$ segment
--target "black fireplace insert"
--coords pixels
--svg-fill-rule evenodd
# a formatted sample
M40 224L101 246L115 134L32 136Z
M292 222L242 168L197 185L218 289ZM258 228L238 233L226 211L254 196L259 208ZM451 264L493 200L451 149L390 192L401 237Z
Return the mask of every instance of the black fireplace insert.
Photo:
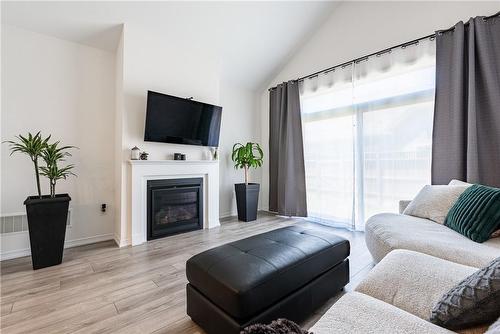
M173 179L151 180L147 180L147 226L148 240L154 239L203 228L203 178L183 178L181 179Z

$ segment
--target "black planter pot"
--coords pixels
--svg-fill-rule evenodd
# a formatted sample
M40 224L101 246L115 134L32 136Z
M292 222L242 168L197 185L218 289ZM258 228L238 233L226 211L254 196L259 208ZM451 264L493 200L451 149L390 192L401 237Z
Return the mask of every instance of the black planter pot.
M68 212L69 204L71 197L67 194L60 194L53 198L43 195L41 199L37 196L30 196L25 200L28 222L31 250L32 262L34 270L60 264L62 261Z
M235 184L235 189L238 215L238 219L246 222L256 220L257 216L258 200L259 195L260 185L255 183L250 183L248 184L243 183L239 184Z

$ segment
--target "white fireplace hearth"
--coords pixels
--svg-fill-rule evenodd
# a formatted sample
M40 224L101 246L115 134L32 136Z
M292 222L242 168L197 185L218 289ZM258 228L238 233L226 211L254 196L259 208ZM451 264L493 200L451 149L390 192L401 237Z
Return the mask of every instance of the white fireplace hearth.
M147 180L173 179L201 177L203 180L203 228L211 228L219 226L219 165L217 160L148 160L130 160L131 170L131 246L139 245L147 241Z

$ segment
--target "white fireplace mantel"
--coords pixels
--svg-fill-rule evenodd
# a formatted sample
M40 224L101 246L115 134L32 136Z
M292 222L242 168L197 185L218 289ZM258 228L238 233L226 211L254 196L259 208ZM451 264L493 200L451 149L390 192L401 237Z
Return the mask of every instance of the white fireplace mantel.
M131 242L133 246L138 245L147 241L147 180L169 179L199 177L203 177L203 228L211 228L219 226L219 167L218 160L130 160L131 170Z

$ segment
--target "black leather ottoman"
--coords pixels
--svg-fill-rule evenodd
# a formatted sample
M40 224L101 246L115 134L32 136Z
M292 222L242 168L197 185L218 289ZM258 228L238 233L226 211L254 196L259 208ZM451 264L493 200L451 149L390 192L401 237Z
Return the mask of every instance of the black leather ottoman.
M317 308L343 288L349 281L349 270L348 257L350 250L349 242L331 232L329 228L323 227L314 228L297 225L275 230L217 247L196 255L189 259L186 265L187 283L187 314L209 334L237 334L245 327L256 322L267 323L277 318L282 317L299 322L305 319Z

